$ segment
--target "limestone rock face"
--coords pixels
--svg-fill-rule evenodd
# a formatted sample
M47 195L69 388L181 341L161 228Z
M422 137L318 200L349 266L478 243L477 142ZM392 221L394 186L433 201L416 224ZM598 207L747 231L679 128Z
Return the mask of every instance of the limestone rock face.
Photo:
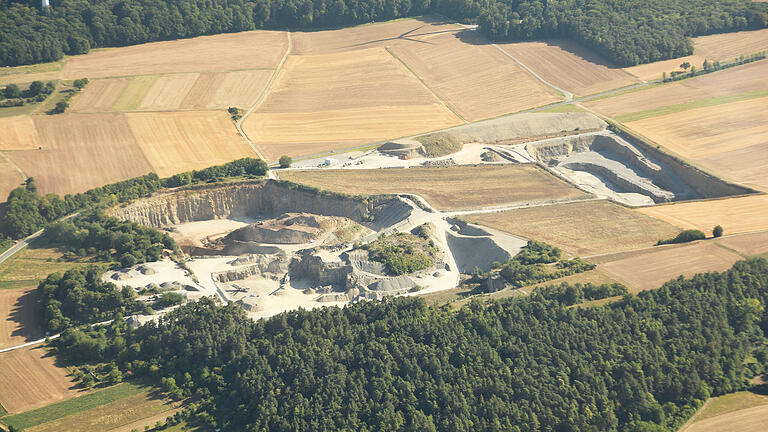
M326 194L273 180L256 181L224 185L198 186L183 190L163 193L111 210L111 214L119 218L133 221L145 225L159 228L188 222L227 218L253 218L261 216L274 217L287 212L310 213L331 216L343 216L358 222L369 220L371 210L366 199Z

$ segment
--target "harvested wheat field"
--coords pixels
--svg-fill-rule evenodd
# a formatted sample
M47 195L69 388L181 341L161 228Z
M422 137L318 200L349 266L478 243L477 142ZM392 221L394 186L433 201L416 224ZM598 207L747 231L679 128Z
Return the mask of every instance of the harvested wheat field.
M287 48L287 33L280 31L269 31L259 30L229 34L223 34L171 41L156 42L132 46L104 50L69 58L64 69L63 76L69 79L84 77L91 78L170 73L223 71L266 68L271 69L276 67Z
M391 50L411 69L438 95L467 120L474 121L519 111L563 100L562 96L542 83L497 49L483 40L476 32L468 30L437 34L425 43L392 46Z
M165 75L158 78L144 96L138 107L139 110L158 111L166 111L178 109L187 95L193 87L198 78L199 74L195 73L185 73L183 74L177 74Z
M5 157L0 157L0 201L4 201L8 196L12 190L22 185L26 179L16 167L8 161Z
M759 189L768 190L768 114L768 97L753 99L694 109L666 115L625 123L628 127L678 155L725 179Z
M19 289L0 289L0 349L18 345L40 338L43 334L37 322L37 293L36 286L32 285L31 287Z
M601 269L627 285L631 292L658 288L664 283L681 275L690 277L698 273L711 272L719 272L727 270L737 261L742 259L742 257L710 241L701 241L691 244L675 245L648 249L634 252L622 253L590 259L598 264Z
M137 143L122 114L104 113L102 114L65 114L54 116L34 116L34 123L38 133L42 150L30 150L9 152L5 154L29 176L34 177L39 190L43 193L56 193L61 194L81 192L91 188L145 174L151 171L151 167Z
M441 20L427 17L412 19L402 19L330 30L292 32L293 45L291 54L298 55L305 55L335 53L372 48L409 44L422 44L443 33L453 33L464 29L461 26Z
M685 202L641 208L635 211L661 219L684 228L694 228L706 232L711 232L712 228L719 224L724 228L726 234L733 234L768 230L768 195L753 195L749 196L705 201Z
M185 109L225 109L232 106L236 107L247 108L254 104L265 87L273 71L269 70L254 70L250 71L239 71L223 73L201 73L197 80L182 102L180 108Z
M768 89L768 83L765 78L768 74L768 60L763 60L717 72L659 86L644 90L631 92L612 97L582 103L589 108L602 114L612 117L705 99L734 95Z
M654 245L657 240L675 235L680 230L665 222L643 215L607 200L595 200L589 201L516 209L503 212L472 215L465 216L467 220L528 238L547 242L575 255L590 255L630 250Z
M747 257L757 255L768 253L768 231L763 232L725 237L716 240L717 243L726 247L734 250Z
M37 149L40 145L40 141L33 121L30 116L16 116L10 117L0 118L0 132L0 150L16 150Z
M765 419L768 418L768 405L762 405L760 406L738 410L704 420L695 422L683 431L685 432L761 432L765 430Z
M78 395L83 392L76 388L76 384L68 375L66 369L54 365L54 356L48 354L42 345L38 345L8 352L0 353L0 404L10 413L17 413L40 407L48 404Z
M694 53L712 60L723 61L737 58L742 55L746 56L763 51L768 50L768 29L763 29L759 30L745 31L710 35L693 38L694 48Z
M626 68L623 69L628 73L644 81L649 81L662 79L664 73L670 76L672 72L685 72L679 66L686 62L697 68L701 68L705 60L704 56L692 55L690 56L682 57L643 64Z
M445 168L423 168L360 170L331 170L287 171L280 174L282 179L317 187L322 189L353 194L410 193L420 195L432 205L442 210L454 210L497 206L513 203L552 200L585 198L587 195L536 166L526 165L500 165L496 166L465 166Z
M73 100L70 109L71 112L102 112L111 111L116 102L127 88L131 82L131 78L111 78L107 79L99 79L91 81Z
M626 86L637 83L637 79L622 69L606 61L585 48L573 42L563 39L559 40L528 42L508 43L500 45L503 49L515 57L547 81L578 96L582 96Z
M197 112L137 113L126 113L125 117L132 133L152 170L162 177L195 169L199 169L245 157L253 157L254 153L250 146L238 135L234 125L226 112L218 111L202 111Z
M262 150L269 161L283 154L298 156L393 138L442 128L460 123L459 119L435 97L406 69L383 48L357 51L353 56L347 53L310 56L293 56L288 58L278 78L262 105L243 124L246 133Z

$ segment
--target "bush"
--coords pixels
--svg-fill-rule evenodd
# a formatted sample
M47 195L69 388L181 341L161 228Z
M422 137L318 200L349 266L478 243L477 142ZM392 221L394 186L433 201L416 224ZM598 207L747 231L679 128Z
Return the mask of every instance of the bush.
M79 90L83 89L89 82L88 78L83 78L74 80L73 85Z
M685 230L679 233L676 237L669 239L663 240L659 240L656 245L673 244L691 242L693 241L705 239L706 235L701 231L692 229L693 230Z
M3 94L6 98L10 99L14 98L18 98L22 95L21 94L19 87L15 84L8 84L4 89Z
M54 114L60 114L65 112L68 107L69 109L69 103L66 101L59 101L51 111Z
M713 237L718 238L716 237L721 237L723 234L723 230L722 226L718 225L714 227L712 233L713 233Z
M389 272L395 275L401 275L411 273L428 268L434 264L434 256L436 251L432 243L424 239L411 234L402 233L398 233L387 236L383 235L373 242L362 246L361 248L368 251L370 260L383 263Z
M120 262L121 266L126 267L130 267L134 266L137 262L137 260L133 255L129 253L124 253L120 258Z
M279 164L280 168L288 168L290 167L292 163L292 159L290 156L284 155L282 156L281 156L279 160Z

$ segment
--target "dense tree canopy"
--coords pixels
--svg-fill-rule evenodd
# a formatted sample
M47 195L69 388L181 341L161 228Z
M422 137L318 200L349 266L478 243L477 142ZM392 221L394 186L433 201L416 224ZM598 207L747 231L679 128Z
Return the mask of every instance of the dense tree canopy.
M692 48L688 36L764 27L768 21L765 5L747 0L430 0L231 0L214 2L199 0L52 0L50 10L40 11L40 0L21 0L9 3L0 2L0 65L16 65L58 60L65 54L81 54L93 47L118 46L228 32L234 32L264 28L312 28L356 24L435 12L460 20L479 23L482 32L494 39L527 39L546 36L566 36L584 43L621 65L629 65L690 54Z
M768 361L764 346L768 317L763 308L768 300L768 262L757 259L737 263L732 270L670 281L658 290L643 292L608 305L590 308L568 307L567 295L561 302L556 290L534 292L530 297L505 299L485 305L475 302L457 311L429 306L419 298L399 298L382 302L361 302L341 309L334 307L283 313L267 320L252 321L236 305L220 306L207 299L182 306L154 323L133 330L117 323L108 328L66 332L57 343L61 358L114 363L139 375L149 375L180 395L193 395L198 420L226 431L344 430L349 431L674 431L707 397L746 388L747 379L766 364L744 366L748 353ZM122 342L116 349L98 349L114 339Z

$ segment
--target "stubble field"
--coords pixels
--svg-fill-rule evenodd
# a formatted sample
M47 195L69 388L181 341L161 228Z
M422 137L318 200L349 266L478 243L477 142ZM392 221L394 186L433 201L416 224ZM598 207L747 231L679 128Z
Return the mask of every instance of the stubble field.
M38 338L42 337L42 333L37 323L36 285L32 285L31 287L18 289L0 289L0 349L22 344ZM0 357L0 363L2 363L2 357Z
M636 212L606 200L598 200L509 210L504 212L471 215L465 216L467 220L531 239L547 242L575 255L586 255L624 251L651 246L660 239L675 235L679 230L670 224Z
M678 155L725 179L759 189L768 190L768 118L768 96L748 100L689 110L672 114L626 123L628 127Z
M441 210L458 210L470 208L499 206L512 203L585 198L586 194L537 167L525 165L505 165L500 166L466 166L446 168L424 168L361 170L332 170L288 171L281 173L281 179L302 183L327 190L355 194L410 193L420 195L432 205Z
M710 35L693 38L695 54L705 57L711 60L722 61L730 60L738 57L742 55L749 55L763 51L768 50L768 29L757 30L727 33Z
M712 228L719 224L724 228L726 234L744 233L768 230L768 195L753 195L742 197L706 201L684 202L640 208L638 212L661 219L684 228L698 229L704 232L711 232Z
M639 82L636 78L617 66L613 65L586 49L568 40L551 40L547 41L508 43L499 45L506 51L515 57L547 81L578 96L583 96L630 85Z

